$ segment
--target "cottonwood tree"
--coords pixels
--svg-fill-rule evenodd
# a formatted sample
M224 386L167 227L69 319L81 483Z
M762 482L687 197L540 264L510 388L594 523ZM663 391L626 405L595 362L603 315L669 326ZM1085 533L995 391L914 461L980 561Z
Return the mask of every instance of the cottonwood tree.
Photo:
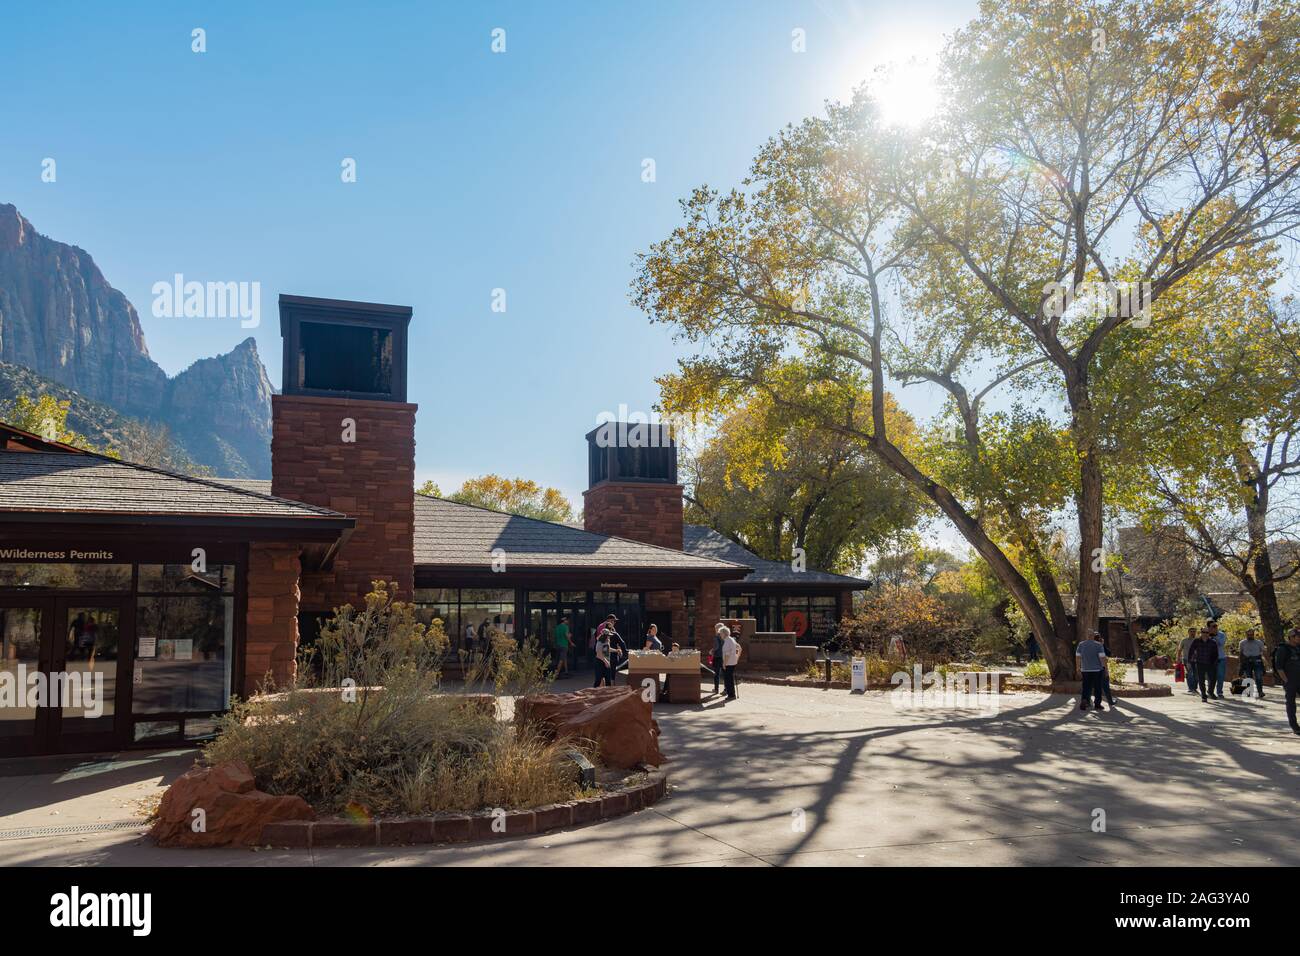
M951 39L939 65L946 106L915 136L883 128L868 89L779 134L762 147L740 189L699 188L683 203L684 223L642 257L633 290L636 304L702 348L665 387L666 407L681 412L735 402L737 395L760 392L827 429L855 437L946 515L1017 603L1058 681L1073 676L1073 640L1096 626L1102 567L1102 519L1108 461L1142 453L1109 441L1093 399L1102 351L1157 316L1168 292L1230 253L1287 235L1300 221L1294 124L1294 77L1284 67L1298 30L1293 6L1265 7L1266 32L1248 6L1218 6L1184 0L1073 2L1004 0L983 3L979 17ZM889 377L934 384L947 395L948 412L918 451L896 444L883 414ZM1050 520L1065 511L1078 526L1076 620L1071 623L1045 551ZM874 397L871 425L860 426L853 412L863 387ZM1137 283L1139 303L1113 303L1120 282ZM805 375L770 374L798 353ZM841 389L808 402L806 389L830 382ZM1099 284L1103 294L1066 300L1087 283ZM991 411L994 392L1011 395Z
M1136 383L1126 403L1129 427L1143 431L1147 450L1139 466L1142 474L1123 484L1129 504L1152 534L1185 547L1225 570L1255 603L1266 642L1272 647L1284 637L1278 589L1300 577L1300 319L1293 304L1238 296L1232 314L1214 323L1205 322L1197 302L1183 302L1180 330L1150 342L1138 355L1147 377ZM1230 289L1232 279L1224 279L1215 288Z
M856 574L874 542L917 524L920 501L911 488L856 439L794 420L759 394L725 416L700 447L682 447L680 474L685 486L686 520L707 525L769 560L789 561L801 553L807 568ZM911 427L909 416L891 403L886 417L899 433ZM869 422L869 397L865 397L859 414Z
M518 478L512 479L491 474L465 480L457 491L447 496L447 500L537 519L561 523L571 521L574 516L572 505L559 489L543 486L530 479ZM441 491L431 479L415 490L419 494L441 497Z

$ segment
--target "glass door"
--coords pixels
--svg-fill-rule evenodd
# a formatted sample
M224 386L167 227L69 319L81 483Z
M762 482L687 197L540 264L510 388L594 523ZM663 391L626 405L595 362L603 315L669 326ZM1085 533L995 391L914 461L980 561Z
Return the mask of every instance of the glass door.
M131 603L120 598L78 597L56 599L51 661L52 686L59 684L59 694L51 694L51 749L63 752L86 752L98 749L114 749L121 745L124 715L129 712L129 642L122 637L128 630Z
M49 736L50 711L37 693L49 669L54 601L22 597L0 599L0 756L20 756L46 752Z

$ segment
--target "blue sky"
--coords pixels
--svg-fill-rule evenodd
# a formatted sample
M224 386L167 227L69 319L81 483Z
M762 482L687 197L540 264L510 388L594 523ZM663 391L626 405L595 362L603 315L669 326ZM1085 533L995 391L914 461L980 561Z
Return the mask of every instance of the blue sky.
M974 0L890 2L483 3L70 3L7 5L0 18L1 201L13 202L43 234L83 247L140 312L151 354L171 374L250 335L235 319L164 319L151 316L152 285L179 272L192 281L260 281L263 319L254 334L274 384L280 385L280 344L275 299L279 292L411 304L411 400L418 402L417 471L450 490L466 477L493 471L558 486L580 507L586 472L582 437L603 410L650 409L658 397L654 377L672 368L678 353L666 328L651 325L627 301L634 257L678 223L677 200L699 184L729 186L741 179L756 148L776 130L844 97L880 63L929 53L975 12ZM343 158L356 159L357 183L340 181ZM191 52L191 30L206 30L207 53ZM57 182L40 181L45 157L57 161ZM506 313L490 310L494 288L506 289ZM505 29L506 53L490 52L494 28ZM806 32L806 53L791 51L791 31ZM655 160L656 182L641 181L644 158Z

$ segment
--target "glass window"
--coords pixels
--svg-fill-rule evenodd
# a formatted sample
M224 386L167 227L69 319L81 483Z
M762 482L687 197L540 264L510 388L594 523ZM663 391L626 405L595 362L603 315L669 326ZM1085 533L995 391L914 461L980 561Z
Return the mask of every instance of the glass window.
M809 629L816 643L821 645L833 638L838 628L838 604L835 597L812 597L809 602Z
M186 718L184 722L184 737L188 740L200 739L215 736L218 728L218 720L214 717L206 718Z
M224 710L230 697L234 598L213 591L207 594L139 597L137 605L135 666L133 677L133 714Z
M135 721L133 739L137 742L155 739L167 739L180 737L181 731L180 721Z
M392 391L392 373L393 351L391 330L386 329L304 321L299 324L300 347L298 369L298 386L310 389L363 393L386 394Z
M233 565L211 565L204 572L195 571L190 564L178 564L158 565L140 564L137 588L139 593L216 593L233 594L235 586L235 569Z
M449 631L453 649L466 650L482 650L487 647L491 631L496 630L512 638L516 637L514 591L510 589L461 589L458 615L455 619L454 630Z
M43 607L31 607L0 607L0 678L12 688L19 689L26 687L27 676L39 671L43 618ZM36 708L16 705L27 702L25 694L15 694L6 706L0 706L0 738L17 736L30 737L36 730Z
M441 621L443 629L453 649L457 646L458 635L456 627L457 605L457 591L453 589L416 589L415 594L416 616L419 621L429 627L436 620Z
M0 588L61 589L107 591L129 591L131 587L132 568L129 564L49 563L0 563Z
M527 598L529 603L555 603L557 600L557 592L553 591L527 591Z

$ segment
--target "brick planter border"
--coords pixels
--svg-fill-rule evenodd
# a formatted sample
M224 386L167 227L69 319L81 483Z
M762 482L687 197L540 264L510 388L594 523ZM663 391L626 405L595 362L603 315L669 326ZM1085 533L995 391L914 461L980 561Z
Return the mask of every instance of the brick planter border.
M413 845L443 843L488 842L500 838L536 834L617 817L650 806L666 795L667 777L664 771L656 770L647 774L646 781L635 787L568 802L524 810L507 811L503 817L504 829L499 832L493 829L494 817L490 814L451 814L434 817L384 818L367 822L332 819L313 821L286 821L270 823L263 828L258 845L297 848Z

